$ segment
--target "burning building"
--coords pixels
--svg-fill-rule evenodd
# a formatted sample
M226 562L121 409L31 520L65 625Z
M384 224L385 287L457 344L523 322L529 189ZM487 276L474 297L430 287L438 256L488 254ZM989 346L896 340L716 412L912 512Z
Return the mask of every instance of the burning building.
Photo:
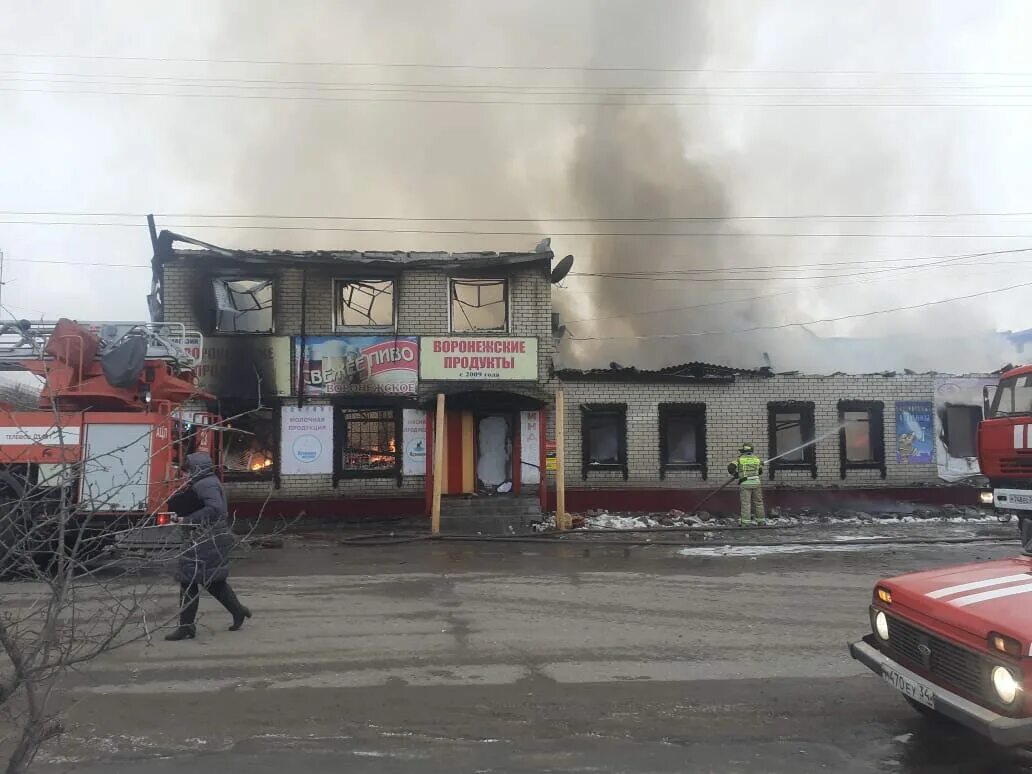
M770 368L693 363L650 369L616 365L600 370L558 365L551 292L553 256L546 243L525 253L290 252L229 250L164 232L155 239L153 316L205 332L203 341L186 343L201 352L200 384L219 400L207 409L225 418L224 471L233 510L244 516L267 507L271 516L305 514L338 518L427 514L433 482L434 403L443 394L446 404L441 472L445 512L514 513L529 520L551 506L555 476L555 393L560 388L565 396L564 456L568 508L604 507L634 510L689 509L709 492L742 441L754 443L768 464L768 498L773 505L887 500L973 503L978 470L969 453L987 375L958 380L910 372L861 375L776 373Z

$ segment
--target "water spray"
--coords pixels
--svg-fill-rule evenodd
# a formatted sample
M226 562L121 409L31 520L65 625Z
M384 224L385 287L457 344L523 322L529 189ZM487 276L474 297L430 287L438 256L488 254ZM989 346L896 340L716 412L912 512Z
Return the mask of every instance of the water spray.
M780 459L810 446L840 431L848 425L851 421L846 421L816 437L811 440L801 444L763 461L764 464Z
M851 422L846 421L806 442L765 460L762 461L764 465L782 458L813 445L819 441L832 435L839 432ZM728 480L713 490L704 498L699 503L689 516L694 516L698 514L702 507L706 503L732 483L738 480L738 476L731 476Z

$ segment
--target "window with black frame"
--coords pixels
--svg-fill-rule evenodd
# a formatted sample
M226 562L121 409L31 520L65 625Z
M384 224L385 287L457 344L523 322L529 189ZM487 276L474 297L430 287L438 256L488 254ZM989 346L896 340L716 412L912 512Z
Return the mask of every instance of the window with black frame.
M840 401L838 405L840 426L840 476L845 479L849 470L879 470L883 479L886 474L883 422L884 406L882 402L862 401Z
M346 477L371 477L395 475L399 468L398 438L399 434L398 412L392 408L375 407L371 408L338 408L336 436L338 440L338 473Z
M626 421L626 406L622 404L587 404L581 406L582 416L582 457L584 479L591 471L622 471L627 478Z
M788 401L768 403L768 446L769 454L767 465L772 480L777 470L802 470L809 471L814 479L817 475L814 410L814 404L810 402L796 402Z
M220 406L224 430L222 434L222 463L225 476L228 480L264 479L273 476L277 444L276 424L277 412L271 407L254 408L252 404L242 402L235 404L223 402Z
M706 453L706 405L699 403L685 403L683 404L663 404L659 406L660 473L663 478L668 470L700 470L704 479L708 476Z

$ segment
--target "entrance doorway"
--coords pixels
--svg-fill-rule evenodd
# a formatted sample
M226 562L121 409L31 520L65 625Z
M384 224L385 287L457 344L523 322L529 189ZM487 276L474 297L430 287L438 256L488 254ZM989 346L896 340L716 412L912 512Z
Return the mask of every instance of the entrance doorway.
M513 470L512 459L512 421L509 415L494 414L479 416L476 423L476 476L478 492L483 494L510 493L513 489L512 474Z
M443 492L449 495L474 494L485 495L508 494L519 488L513 480L514 428L518 427L514 415L507 413L484 413L468 411L447 411L446 418Z

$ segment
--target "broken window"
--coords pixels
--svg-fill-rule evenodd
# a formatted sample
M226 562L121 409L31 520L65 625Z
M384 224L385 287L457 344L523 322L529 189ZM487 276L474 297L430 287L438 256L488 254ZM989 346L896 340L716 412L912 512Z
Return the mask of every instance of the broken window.
M883 406L882 402L840 401L838 405L840 425L840 476L845 479L848 469L878 469L885 477L885 459L883 417Z
M979 406L947 404L945 410L942 421L943 443L951 458L972 458L977 457L977 428L983 417L983 409Z
M772 479L777 469L799 469L810 470L813 477L816 478L816 463L814 415L814 404L810 402L784 402L768 404L768 446L770 457L767 465Z
M626 431L626 406L622 404L592 404L582 406L582 442L583 474L585 478L590 470L622 470L627 478Z
M507 312L507 282L503 279L452 279L451 284L450 314L452 331L458 333L481 332L506 332L508 323Z
M212 280L215 303L215 331L219 333L273 333L273 281L269 279L251 279L217 278Z
M706 456L706 404L661 404L659 408L659 422L661 457L661 478L669 470L702 470L704 479L707 475Z
M338 439L339 453L339 469L342 474L362 475L393 474L398 470L399 456L397 451L398 421L396 410L389 408L346 408L339 411L336 435Z
M360 328L376 328L393 330L395 325L395 281L388 279L379 280L337 280L334 286L334 324L337 329Z
M274 470L276 442L276 412L271 408L253 408L253 404L238 404L222 403L220 407L224 430L221 434L223 448L223 468L228 480L256 477L270 477Z

